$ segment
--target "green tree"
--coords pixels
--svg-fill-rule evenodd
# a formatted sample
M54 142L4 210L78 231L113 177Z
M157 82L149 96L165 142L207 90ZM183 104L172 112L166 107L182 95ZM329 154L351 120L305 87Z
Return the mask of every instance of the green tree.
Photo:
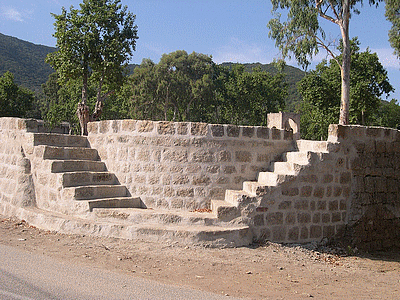
M14 78L13 74L7 71L0 78L0 117L25 117L31 108L32 104L34 100L34 93L26 88L19 86L14 82Z
M315 139L326 138L329 124L336 123L340 104L340 69L336 62L332 59L329 64L325 61L316 66L316 70L308 73L299 83L298 88L303 98L301 106L302 120L302 133L304 138ZM387 72L382 66L376 53L371 53L368 48L365 52L359 52L359 43L356 38L351 41L352 58L351 59L351 71L350 92L351 106L349 118L350 123L354 124L373 125L378 125L376 119L381 103L381 95L388 94L394 90L388 80Z
M146 58L139 67L135 68L134 73L131 78L132 94L132 102L131 106L134 110L133 115L139 118L143 118L180 121L206 121L206 117L209 106L214 97L214 69L215 65L210 57L206 55L193 52L189 54L185 51L179 50L168 54L164 54L161 58L160 62L157 64Z
M267 125L267 114L271 112L277 112L284 109L284 105L287 94L287 86L284 79L284 75L279 73L274 76L267 72L263 71L259 68L255 68L250 72L246 72L243 65L234 65L231 71L225 74L223 87L221 98L222 102L219 108L223 123L227 123L245 125Z
M292 53L297 61L304 67L308 66L313 55L317 54L320 48L325 49L329 55L333 58L339 67L341 72L341 96L339 124L349 124L350 85L351 45L350 46L349 28L351 12L358 14L357 4L362 4L362 0L343 0L339 1L331 0L271 0L275 14L275 18L268 23L270 30L269 36L276 40L276 44L279 48L284 58L288 56ZM324 20L329 22L338 26L341 34L343 45L340 57L331 49L331 41L326 39L326 34L319 20ZM287 20L282 23L280 19L281 15L277 12L279 9L288 10ZM382 0L369 0L370 5L374 5Z
M63 7L60 15L52 14L55 19L55 36L57 40L57 51L48 55L46 60L57 72L61 83L66 83L77 79L81 80L81 101L78 105L77 112L83 136L87 134L87 121L98 119L101 114L105 99L119 88L124 78L124 68L127 64L135 49L137 36L137 26L133 24L136 16L127 11L127 6L122 7L119 0L85 0L80 5L80 9L74 9L72 5L69 12ZM89 116L89 109L87 105L89 80L97 83L96 102L93 114Z
M386 101L382 101L382 104L377 115L377 125L387 127L400 129L400 107L398 104L396 99L392 99L390 102Z
M389 40L391 45L394 50L395 56L396 54L399 59L400 57L400 1L398 0L385 0L385 4L386 4L385 8L386 10L385 15L387 19L388 20L392 23L392 27L389 31Z

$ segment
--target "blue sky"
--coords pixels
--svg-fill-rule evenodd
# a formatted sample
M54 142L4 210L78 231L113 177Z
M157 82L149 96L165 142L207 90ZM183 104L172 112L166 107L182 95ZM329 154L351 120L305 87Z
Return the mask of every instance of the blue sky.
M180 50L192 51L211 55L216 63L229 62L249 63L254 62L269 63L275 58L279 58L279 52L274 41L268 38L268 29L266 25L271 18L271 3L267 0L151 0L122 0L122 5L127 5L129 10L136 15L136 22L138 29L137 49L132 59L133 63L141 63L143 58L149 58L158 63L162 54ZM79 6L80 0L1 0L0 5L0 32L26 41L49 46L55 46L56 40L51 36L54 32L54 20L50 13L60 14L62 7ZM376 8L365 5L360 8L361 14L352 16L350 31L351 36L359 36L362 51L369 47L372 52L378 53L381 62L388 71L390 81L397 91L388 98L394 98L400 100L400 60L395 57L388 41L387 33L391 25L384 17L384 5ZM329 25L328 36L332 40L341 38L338 28ZM322 52L315 59L316 63L327 56ZM297 66L294 61L287 64Z

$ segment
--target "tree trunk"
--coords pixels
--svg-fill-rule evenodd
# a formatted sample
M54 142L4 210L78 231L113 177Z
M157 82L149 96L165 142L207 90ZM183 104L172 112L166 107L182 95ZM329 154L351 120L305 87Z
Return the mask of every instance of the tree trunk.
M77 115L80 123L81 129L81 135L88 135L87 125L89 121L89 109L87 105L86 106L87 101L88 79L88 75L84 73L83 77L82 96L82 101L78 104Z
M339 125L349 125L349 113L350 91L350 73L351 53L349 37L349 29L350 7L350 0L343 0L343 14L342 21L340 25L343 43L343 58L341 72L341 101L340 110Z

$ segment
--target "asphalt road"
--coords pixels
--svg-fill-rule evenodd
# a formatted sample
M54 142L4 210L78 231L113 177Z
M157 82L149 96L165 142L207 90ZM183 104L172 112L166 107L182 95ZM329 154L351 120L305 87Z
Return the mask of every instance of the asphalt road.
M65 262L60 262L43 255L37 255L0 244L0 300L42 300L58 299L62 300L101 299L161 299L166 300L191 299L230 300L235 298L208 293L187 288L166 285L132 276L110 272L105 270L69 264Z

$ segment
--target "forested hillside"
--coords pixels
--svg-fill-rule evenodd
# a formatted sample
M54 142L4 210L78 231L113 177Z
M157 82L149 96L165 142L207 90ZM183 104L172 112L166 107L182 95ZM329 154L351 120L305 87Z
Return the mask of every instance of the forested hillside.
M14 78L16 83L24 86L36 92L41 91L41 85L47 81L50 74L53 73L53 69L44 61L47 54L56 50L55 48L31 43L10 36L4 35L0 33L0 75L8 71L14 74ZM288 110L294 110L295 104L301 99L299 94L295 84L303 78L304 72L297 68L286 65L284 71L288 85L288 96L285 102ZM251 63L253 64L244 64L246 71L252 71L253 68L258 67L274 75L277 73L277 69L271 64ZM128 66L128 73L132 75L134 68L139 65L133 64ZM223 63L224 66L231 66L235 63Z
M14 74L15 82L34 91L41 91L41 85L47 81L49 75L54 71L49 65L44 62L46 55L51 52L55 51L55 48L41 45L38 45L15 38L10 36L4 35L0 33L0 75L1 75L8 71Z

